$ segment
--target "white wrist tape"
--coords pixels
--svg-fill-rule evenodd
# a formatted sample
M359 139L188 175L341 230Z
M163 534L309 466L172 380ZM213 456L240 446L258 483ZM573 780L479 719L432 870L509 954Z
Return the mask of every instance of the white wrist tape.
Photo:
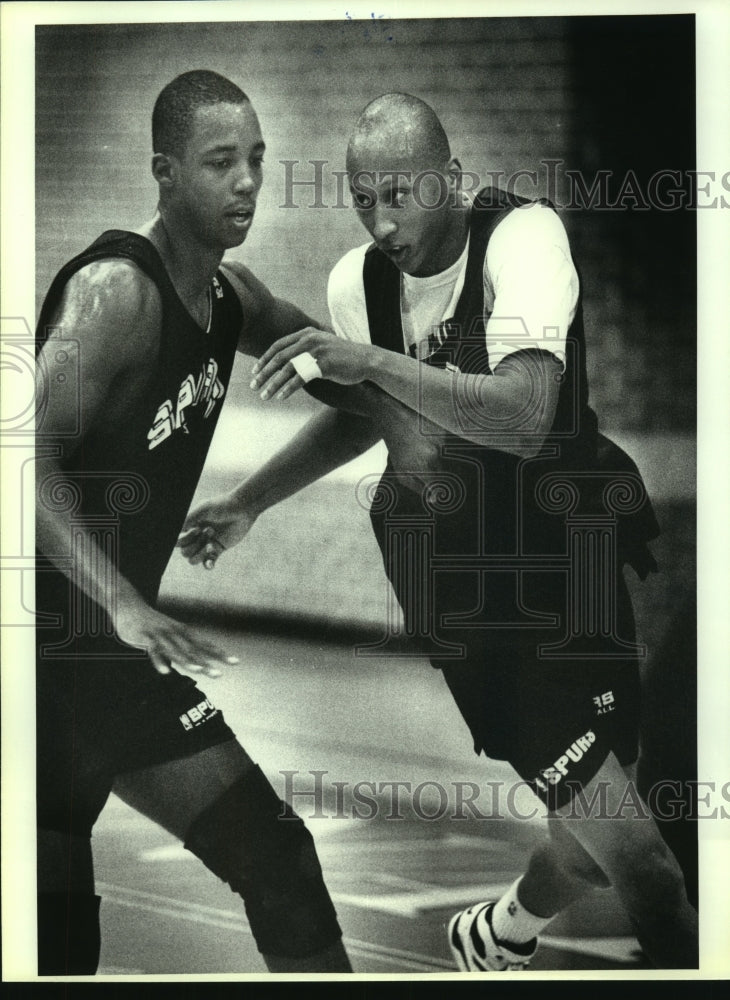
M307 383L314 379L322 378L322 372L315 358L308 352L304 352L291 359L291 364L304 383Z

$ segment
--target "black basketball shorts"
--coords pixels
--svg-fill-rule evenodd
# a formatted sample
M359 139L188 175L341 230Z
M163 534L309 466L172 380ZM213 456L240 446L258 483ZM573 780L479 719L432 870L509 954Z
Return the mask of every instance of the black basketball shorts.
M442 667L445 680L470 730L476 752L508 762L552 811L566 805L596 774L611 751L623 766L629 765L637 759L640 703L639 669L637 660L599 661L525 665L510 658L509 652L504 650L502 663L464 662Z
M36 702L37 784L38 826L47 828L89 834L118 774L181 758L235 738L218 707L197 685L194 678L175 672L160 676L146 657L133 662L103 661L40 662L37 668Z

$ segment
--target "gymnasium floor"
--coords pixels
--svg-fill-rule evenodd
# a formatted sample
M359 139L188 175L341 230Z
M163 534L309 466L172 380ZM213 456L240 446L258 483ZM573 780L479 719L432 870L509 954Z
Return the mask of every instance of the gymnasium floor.
M205 682L205 689L280 792L293 791L294 804L313 832L356 973L418 975L455 972L445 940L444 925L455 909L496 894L519 874L531 849L544 832L542 818L522 819L535 811L535 800L521 789L515 796L514 775L506 765L481 762L472 754L466 730L449 699L440 675L421 659L355 658L350 648L294 638L213 630L242 661L222 678ZM170 836L113 797L94 832L96 874L103 901L101 975L244 975L264 972L238 899ZM641 969L641 958L620 907L610 892L600 892L554 921L534 962L534 971ZM465 819L469 797L484 818ZM315 804L316 781L322 796ZM392 781L406 782L393 792Z

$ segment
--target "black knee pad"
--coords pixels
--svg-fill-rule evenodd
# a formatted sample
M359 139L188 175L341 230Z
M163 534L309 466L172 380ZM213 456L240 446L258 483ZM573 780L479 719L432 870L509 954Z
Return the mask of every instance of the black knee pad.
M184 846L243 898L250 926L260 952L270 956L299 958L313 955L335 943L342 936L335 910L324 882L314 843L302 820L279 798L261 770L257 766L228 789L195 820L187 834Z
M99 897L93 894L57 893L39 893L37 916L38 944L38 976L94 975L97 970L100 952Z

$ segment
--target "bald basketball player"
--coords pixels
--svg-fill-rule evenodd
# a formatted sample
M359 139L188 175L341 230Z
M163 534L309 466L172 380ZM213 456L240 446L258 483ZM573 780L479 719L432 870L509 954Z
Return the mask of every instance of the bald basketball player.
M485 900L452 917L447 934L457 964L464 971L524 969L537 951L539 934L558 912L593 888L613 886L628 912L643 950L657 968L697 967L697 914L688 902L680 869L634 789L640 691L632 609L622 569L628 563L643 579L654 563L646 544L658 531L649 504L625 522L618 540L618 569L609 583L615 616L610 634L598 634L583 659L540 656L540 647L557 643L570 619L564 573L550 569L550 558L565 554L565 515L549 514L537 488L555 475L587 491L615 473L639 477L630 458L600 435L588 399L580 283L563 225L551 205L527 203L495 188L483 188L472 201L462 191L462 169L432 108L413 96L388 93L365 107L348 142L347 165L354 206L371 240L342 257L330 275L328 298L334 335L314 330L287 336L268 349L253 369L255 387L264 399L288 397L303 386L336 408L315 418L286 449L233 492L192 512L180 543L191 562L214 558L242 538L261 511L383 438L390 458L370 515L387 572L402 606L409 635L418 632L418 610L427 606L433 665L439 668L470 730L476 752L509 762L547 807L549 836L533 855L525 874L498 900ZM413 563L406 535L427 513L434 525L433 551L441 560L438 574ZM541 571L514 573L520 554ZM447 656L448 644L462 648L461 659Z
M45 300L38 326L43 451L37 465L37 544L39 549L37 659L38 969L40 975L92 975L100 960L99 899L95 892L91 845L92 828L111 791L176 836L244 901L249 924L268 969L277 972L343 972L351 970L311 836L237 741L219 709L189 674L217 675L232 658L229 651L155 608L159 585L201 473L237 350L255 356L279 337L310 325L309 319L292 304L273 297L245 266L221 262L225 251L243 243L252 224L263 177L264 143L255 110L241 89L217 73L196 70L178 77L161 91L152 113L153 173L160 192L156 215L137 231L109 230L59 272ZM78 375L79 399L66 380L70 354Z

